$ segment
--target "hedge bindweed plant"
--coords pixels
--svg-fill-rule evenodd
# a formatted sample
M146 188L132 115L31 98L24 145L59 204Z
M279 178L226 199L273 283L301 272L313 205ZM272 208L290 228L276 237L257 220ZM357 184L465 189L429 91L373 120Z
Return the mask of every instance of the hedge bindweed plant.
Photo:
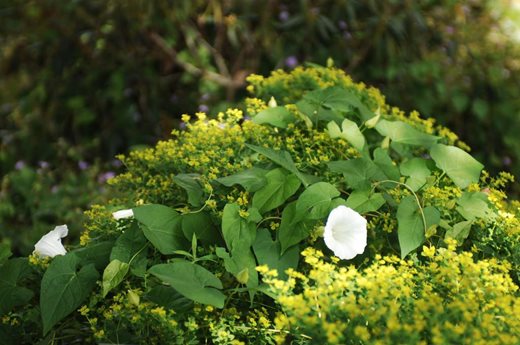
M286 72L276 71L268 78L249 76L251 97L244 102L248 118L238 109L229 109L212 119L199 112L194 120L185 114L186 131L174 131L172 140L159 142L155 148L135 151L121 158L127 170L110 182L123 196L87 211L88 220L79 245L69 245L67 254L45 259L35 254L28 258L13 258L2 248L0 275L0 335L10 343L42 341L47 344L86 340L101 343L221 344L270 343L386 343L393 342L441 344L451 340L426 327L449 321L457 336L489 341L499 331L501 343L518 343L518 301L520 227L518 202L506 203L501 187L513 177L506 174L491 179L452 132L414 114L408 115L386 104L378 90L355 83L340 70L316 66ZM395 323L406 325L429 307L440 307L422 324L395 328ZM483 309L492 322L471 322ZM495 276L508 283L491 285L487 282ZM492 307L491 296L500 296L500 307ZM390 309L374 318L361 314ZM486 268L481 279L467 277L479 273L478 267ZM459 307L467 299L476 302L475 307ZM364 307L359 313L350 308L358 303ZM440 277L437 271L442 268L450 272ZM468 281L472 289L456 284ZM485 290L477 299L470 295ZM434 251L448 254L433 256Z

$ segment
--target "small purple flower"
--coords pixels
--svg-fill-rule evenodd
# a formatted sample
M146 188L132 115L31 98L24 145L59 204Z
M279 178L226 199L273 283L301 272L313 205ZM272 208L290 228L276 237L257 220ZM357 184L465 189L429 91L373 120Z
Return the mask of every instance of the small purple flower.
M79 169L81 170L85 170L89 168L89 164L85 161L79 161L78 164Z
M102 184L115 177L116 173L112 171L108 171L108 172L103 173L98 176L98 182Z
M348 26L346 22L347 21L341 20L339 21L338 22L338 27L342 30L346 30Z
M207 113L209 109L210 108L206 105L204 104L201 104L200 106L199 104L198 111L201 112Z
M279 13L279 19L281 22L285 22L289 19L290 15L288 11L284 10Z
M16 170L20 170L26 167L26 163L22 160L15 162L15 168Z
M510 166L512 164L512 160L509 156L505 156L504 158L503 156L502 162L504 166Z
M208 93L203 93L200 98L201 101L206 101L210 99L210 94Z
M179 125L179 127L181 130L185 130L187 128L187 124L185 122L181 122Z
M39 161L38 164L41 169L46 169L50 167L48 166L50 166L48 162L44 161Z
M454 34L455 30L453 26L447 26L446 29L446 33L450 35Z
M111 163L112 163L112 166L116 168L120 168L122 166L122 162L121 161L117 159L113 159Z
M352 37L351 33L347 31L346 30L343 34L343 36L345 40L346 41L350 40Z
M285 59L285 65L289 68L294 68L299 64L298 59L294 56L290 56Z

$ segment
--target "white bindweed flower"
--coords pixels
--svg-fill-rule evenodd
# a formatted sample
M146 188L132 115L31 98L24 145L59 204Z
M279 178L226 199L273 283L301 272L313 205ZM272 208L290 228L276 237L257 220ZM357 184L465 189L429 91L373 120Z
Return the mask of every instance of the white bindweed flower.
M355 211L345 206L341 205L332 210L329 215L324 231L324 240L327 247L333 251L335 255L342 259L352 259L357 255L363 253L367 243L367 220Z
M120 210L115 212L112 214L113 216L116 220L130 218L134 216L133 211L132 209L123 209L125 210Z
M35 245L34 253L42 257L54 257L57 255L66 255L66 250L62 244L61 239L68 235L68 229L67 225L61 225L55 227L55 229L51 231L42 237Z

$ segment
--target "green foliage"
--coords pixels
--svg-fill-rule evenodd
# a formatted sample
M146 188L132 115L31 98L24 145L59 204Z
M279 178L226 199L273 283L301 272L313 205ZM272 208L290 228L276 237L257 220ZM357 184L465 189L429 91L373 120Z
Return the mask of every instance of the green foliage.
M430 153L437 166L447 174L453 180L455 184L461 188L466 188L472 183L476 183L479 181L480 173L484 166L467 153L459 148L453 146L439 145L434 145L431 150ZM457 162L457 164L453 164L453 162Z
M11 311L15 307L23 305L30 301L34 294L33 292L25 287L19 285L20 281L27 277L32 269L25 258L17 258L8 261L0 267L0 315L4 315Z
M46 271L42 279L41 284L40 305L43 324L43 335L46 335L54 325L79 307L81 304L90 294L95 285L99 275L93 264L88 265L81 267L81 260L73 253L55 258Z
M129 270L129 264L115 259L110 262L103 272L102 285L103 290L102 295L104 297L113 289L119 285L122 282Z
M181 261L169 264L159 264L150 268L149 272L160 279L164 282L169 284L177 291L184 296L196 302L212 305L218 308L223 308L225 297L219 290L223 288L221 281L211 272L196 264Z
M264 213L280 206L300 188L301 183L294 174L287 174L281 169L275 169L268 172L265 176L267 182L265 186L255 192L252 202L252 206L257 208L262 213Z
M163 254L173 254L177 250L181 250L187 248L187 242L182 231L182 216L176 211L168 207L161 205L144 205L133 209L134 215L141 225L145 237Z
M116 174L112 172L104 172L105 169L115 169L111 164L103 168L99 165L94 165L83 170L72 167L66 168L64 162L61 167L45 162L40 162L39 167L29 166L21 161L19 170L14 170L1 177L0 194L0 241L10 246L12 251L17 255L29 255L34 249L34 245L41 236L51 230L58 224L68 223L70 231L66 241L75 242L79 237L82 229L80 225L84 218L83 211L87 206L108 199L105 193L104 178ZM59 170L64 168L65 172Z
M65 5L49 0L28 3L18 0L6 0L0 7L0 27L3 39L0 49L0 129L0 175L5 175L0 194L0 227L3 236L11 238L14 253L28 254L31 244L53 224L76 219L99 193L91 174L78 172L77 161L110 161L114 154L136 147L151 145L159 138L164 138L179 125L179 115L207 109L213 115L244 96L245 76L250 73L264 73L285 66L290 69L305 61L333 64L347 70L357 79L382 88L389 102L406 110L417 109L424 114L434 114L439 122L450 127L474 149L474 156L495 173L502 168L519 174L518 113L520 106L518 44L512 38L509 17L512 13L509 0L401 2L303 1L295 2L187 1L174 5L164 0L152 3L115 1L108 6L101 1L79 2ZM315 79L308 77L298 78L300 85L292 89L279 84L258 88L257 95L267 100L276 95L277 107L266 109L254 121L285 128L299 115L310 122L325 120L342 122L335 111L361 116L366 127L376 126L378 113L372 101L363 96L360 103L358 91L336 88L324 95L322 89L337 86L334 79L324 79L325 85L317 85ZM41 161L50 163L54 172L52 178L42 182L39 177L18 179L14 166L23 159L28 166L34 167ZM363 141L351 123L344 134L357 136L354 146L359 149ZM293 114L280 104L296 103L302 114ZM192 182L191 203L200 202L200 192ZM42 186L31 193L31 185ZM81 230L71 228L72 236Z
M456 289L444 280L431 278L440 266L449 279L463 279L463 273L453 267L467 267L476 278L482 268L484 279L470 279L467 289L445 301L447 310L474 315L488 304L469 293L496 277L507 283L507 291L498 289L500 285L484 286L487 296L499 294L507 303L515 301L520 263L518 210L505 207L503 187L508 177L507 173L493 179L462 150L449 130L387 105L379 91L355 83L340 70L316 66L307 69L297 68L291 73L274 72L270 77L250 76L258 95L274 85L285 85L281 93L301 94L293 100L279 103L293 116L285 127L253 119L267 108L268 97L245 100L251 120L245 120L242 110L230 109L210 120L201 112L193 122L185 115L186 131L175 131L171 140L159 142L154 148L133 151L122 160L127 170L109 182L117 193L107 206L94 206L88 214L80 245L62 257L53 258L49 268L41 258L31 256L31 263L43 276L42 284L36 275L30 285L33 292L41 287L40 300L44 334L58 334L69 329L89 329L89 337L96 342L128 342L137 337L165 343L246 342L256 338L258 343L271 343L285 333L304 342L344 342L339 335L360 332L356 327L363 324L369 333L385 324L389 330L388 341L397 339L385 321L370 322L349 316L334 338L314 324L317 333L307 332L307 320L291 320L293 309L284 297L310 298L328 295L310 284L300 293L296 280L322 280L319 276L340 272L323 280L324 286L336 287L335 277L341 288L334 305L319 304L320 311L354 305L340 293L356 283L355 292L364 290L364 282L377 282L378 271L393 281L358 297L372 301L366 307L383 315L404 315L406 323L415 318L413 287L430 277L431 284L417 285L418 294L441 296ZM360 256L345 264L336 259L322 273L319 259L308 257L309 251L321 250L328 256L334 256L320 237L332 209L345 204L359 211L367 223L368 245ZM447 148L463 159L455 171L437 152ZM398 314L389 314L390 303L399 292L406 303ZM409 328L406 340L411 343L423 334L435 343L435 334ZM489 309L489 316L501 320L503 315L514 315L514 304L496 311ZM131 208L134 217L114 220L113 210ZM469 298L477 307L459 308L448 303ZM22 306L8 306L27 319L31 301ZM428 251L438 250L443 261L428 263ZM514 324L496 320L507 338ZM304 301L305 315L318 311L311 302ZM350 120L337 136L329 123L343 124ZM298 85L297 80L315 80L316 88L309 91L307 82ZM440 311L430 321L452 320ZM303 253L309 265L301 264L299 249L312 246ZM465 320L471 330L485 326ZM439 306L439 299L427 300L427 305ZM317 110L317 116L305 112L311 106ZM67 306L61 306L61 296L67 296ZM6 319L9 323L14 313L9 311ZM395 252L408 262L395 259ZM257 272L269 273L263 279ZM275 282L273 274L284 280ZM290 319L282 319L285 311Z

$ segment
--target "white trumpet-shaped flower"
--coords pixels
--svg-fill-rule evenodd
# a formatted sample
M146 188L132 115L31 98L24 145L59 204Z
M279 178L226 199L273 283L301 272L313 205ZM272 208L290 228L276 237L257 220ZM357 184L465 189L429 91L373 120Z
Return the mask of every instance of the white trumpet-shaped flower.
M130 218L134 216L133 211L132 209L123 209L125 210L120 210L115 212L112 214L113 216L116 220Z
M367 243L367 220L355 211L345 206L341 205L332 210L329 215L324 231L324 240L327 247L333 251L335 255L342 259L352 259L357 255L363 253Z
M54 257L57 255L66 255L66 250L60 240L68 235L68 229L67 225L61 225L55 227L55 229L49 232L40 239L35 245L34 253L42 257Z

